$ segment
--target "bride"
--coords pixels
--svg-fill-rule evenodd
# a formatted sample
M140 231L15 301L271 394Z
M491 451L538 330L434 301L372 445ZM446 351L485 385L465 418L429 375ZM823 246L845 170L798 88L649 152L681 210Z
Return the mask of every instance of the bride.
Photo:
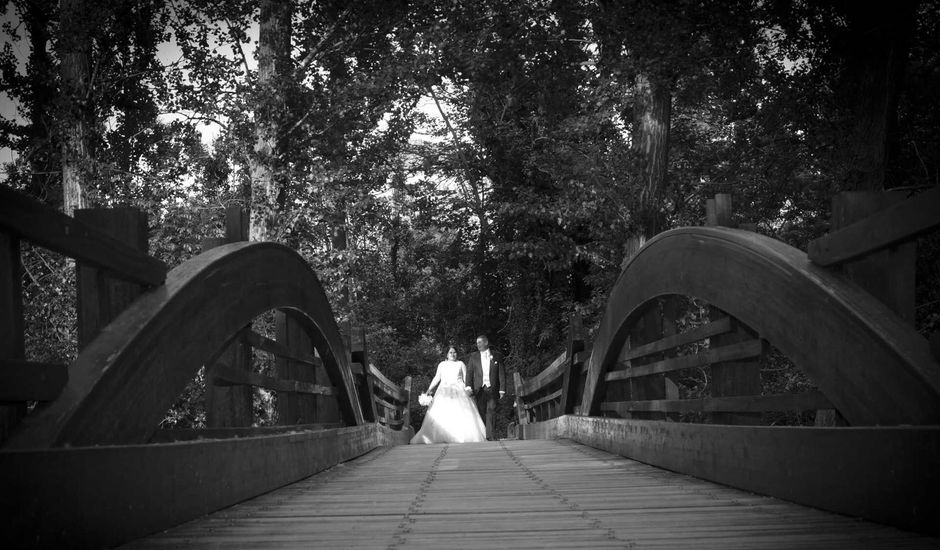
M485 441L485 427L475 404L467 393L466 378L466 365L457 359L457 353L455 347L449 347L447 354L447 359L438 364L436 373L428 388L428 395L439 385L419 431L411 440L410 444L453 443L480 442Z

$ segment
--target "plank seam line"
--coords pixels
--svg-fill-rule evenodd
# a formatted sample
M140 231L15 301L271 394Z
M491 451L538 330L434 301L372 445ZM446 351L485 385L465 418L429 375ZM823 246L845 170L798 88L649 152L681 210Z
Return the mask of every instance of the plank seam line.
M391 446L383 446L363 455L337 464L327 469L269 492L211 513L206 516L192 520L165 530L160 533L170 532L187 524L199 525L200 530L211 534L217 528L210 522L201 522L206 517L216 516L221 512L228 512L222 522L227 526L234 526L243 520L257 517L260 512L273 510L295 498L313 489L319 488L342 477L352 474L355 468L349 468L368 464L383 456L391 450ZM194 544L186 541L183 546Z
M521 458L517 456L505 445L504 441L500 440L499 444L502 449L510 458L527 476L531 480L541 489L566 506L569 510L580 513L580 517L586 521L591 528L603 532L607 540L622 542L627 550L634 550L638 547L636 541L620 538L614 528L605 527L602 520L592 516L588 511L583 509L576 501L570 499L541 478L526 465Z
M440 465L446 455L450 445L444 445L440 453L432 463L428 473L424 480L420 484L415 497L412 501L398 526L397 531L392 535L392 539L387 546L387 549L392 550L407 544L407 535L411 532L412 526L418 520L414 516L420 513L430 487L433 483L437 476Z
M789 522L793 521L792 515L783 510L769 509L762 504L749 504L742 502L734 495L721 495L710 486L715 483L697 477L677 474L651 466L655 470L649 474L670 487L676 488L687 494L705 497L743 508L749 512L758 515L775 517ZM623 465L624 462L591 454L588 450L598 450L572 440L564 440L569 442L571 448L591 459L625 472L630 473ZM756 493L752 493L739 489L718 485L718 488L759 497L771 504L775 503L796 506L800 506L792 502ZM689 478L705 486L691 486L687 483L682 483ZM631 458L618 455L614 455L614 459L619 458L627 461L638 462ZM823 513L832 514L824 510L818 510ZM833 514L841 517L846 517L838 514Z

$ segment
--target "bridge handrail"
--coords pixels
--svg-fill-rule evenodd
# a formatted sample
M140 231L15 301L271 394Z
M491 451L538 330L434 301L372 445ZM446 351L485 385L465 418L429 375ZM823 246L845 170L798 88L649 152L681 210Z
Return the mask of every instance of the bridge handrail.
M167 266L161 261L148 255L81 221L49 208L45 205L6 186L0 185L0 230L16 238L28 241L71 258L101 268L118 277L128 281L153 286L161 285L166 280Z
M900 202L894 204L863 219L832 232L810 242L808 249L808 257L813 263L823 266L833 266L857 259L883 249L911 239L940 227L940 218L937 214L940 210L940 186L935 186L929 190Z

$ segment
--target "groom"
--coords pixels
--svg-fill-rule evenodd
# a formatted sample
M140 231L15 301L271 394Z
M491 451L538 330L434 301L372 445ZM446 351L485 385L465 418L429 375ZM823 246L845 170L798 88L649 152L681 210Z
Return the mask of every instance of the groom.
M502 398L505 393L506 383L506 374L502 356L498 351L490 350L488 339L485 335L479 335L476 340L477 351L470 354L468 365L467 386L474 394L479 414L485 419L486 435L487 440L494 440L494 420L497 402L497 398Z

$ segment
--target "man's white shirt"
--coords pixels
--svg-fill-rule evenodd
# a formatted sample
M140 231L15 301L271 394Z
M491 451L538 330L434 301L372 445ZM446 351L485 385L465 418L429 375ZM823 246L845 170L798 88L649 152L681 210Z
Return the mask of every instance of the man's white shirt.
M489 350L481 351L481 363L483 375L482 383L484 387L488 387L491 385L489 377L490 367L490 354Z

